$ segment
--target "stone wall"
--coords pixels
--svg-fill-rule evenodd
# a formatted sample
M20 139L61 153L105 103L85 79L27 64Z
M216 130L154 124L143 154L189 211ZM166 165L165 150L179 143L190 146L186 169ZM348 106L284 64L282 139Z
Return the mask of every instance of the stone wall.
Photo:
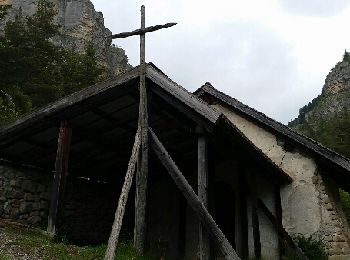
M110 233L119 194L121 187L117 184L112 186L107 184L93 182L82 179L72 179L68 178L64 198L64 216L61 229L61 234L72 240L82 242L94 242L107 241ZM47 174L37 171L25 168L19 168L6 163L0 163L0 218L6 219L41 228L46 230L53 174Z
M339 203L339 198L338 191L332 179L326 176L331 176L325 169L321 169L314 159L302 151L295 149L293 151L284 147L284 139L266 129L232 111L223 104L215 104L214 107L225 114L232 123L251 141L254 146L272 160L276 165L293 179L293 182L281 188L281 199L283 214L283 226L291 236L301 234L308 237L312 235L320 239L325 243L328 254L335 259L349 259L350 255L349 251L350 243L348 238L350 234L347 223Z
M51 187L51 177L47 174L41 174L29 169L15 167L8 164L2 163L0 166L0 218L9 219L14 221L39 227L46 227L50 194L49 187Z

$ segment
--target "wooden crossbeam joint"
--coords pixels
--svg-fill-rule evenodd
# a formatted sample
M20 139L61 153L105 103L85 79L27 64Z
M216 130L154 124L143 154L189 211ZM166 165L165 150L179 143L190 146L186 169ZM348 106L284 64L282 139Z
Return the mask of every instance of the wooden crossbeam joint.
M126 38L131 36L140 35L147 33L156 31L162 29L171 27L177 24L178 23L165 23L167 24L160 25L150 26L146 28L142 29L137 29L133 31L129 32L124 32L112 35L111 38L113 39L122 38Z

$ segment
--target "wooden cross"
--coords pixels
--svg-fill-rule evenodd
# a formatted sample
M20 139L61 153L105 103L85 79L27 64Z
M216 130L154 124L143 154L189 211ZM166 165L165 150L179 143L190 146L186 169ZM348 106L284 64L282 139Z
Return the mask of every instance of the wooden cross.
M137 163L137 167L135 201L135 217L134 240L134 246L137 252L141 255L144 251L144 246L146 230L146 219L145 221L146 203L147 180L148 174L148 116L147 95L145 79L146 74L145 53L145 34L147 33L174 26L177 23L166 23L168 24L145 27L145 6L141 5L141 28L130 32L127 32L111 35L111 39L124 38L136 35L140 35L140 82L139 89L140 93L139 112L138 131L141 140L140 145L140 150ZM115 248L117 243L125 204L120 207L120 211L117 210L116 214L115 223L113 226L105 257L105 259L114 259ZM130 189L131 183L130 181L125 181L125 194L121 194L127 197L128 190ZM132 166L129 171L132 172Z

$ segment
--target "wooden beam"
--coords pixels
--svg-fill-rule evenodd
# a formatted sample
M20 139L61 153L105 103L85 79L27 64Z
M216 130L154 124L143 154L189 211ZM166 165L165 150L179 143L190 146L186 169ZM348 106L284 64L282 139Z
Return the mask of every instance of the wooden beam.
M210 214L191 187L179 169L153 131L150 127L149 129L152 142L151 143L152 147L156 154L158 158L163 165L171 176L176 184L199 219L203 225L210 234L225 259L240 259L221 230L219 228Z
M260 235L260 231L259 218L257 210L257 199L256 192L255 177L252 173L250 178L251 184L251 199L252 219L253 234L254 242L254 250L255 258L260 259L261 257L261 248Z
M69 152L71 137L72 130L67 121L62 121L61 123L58 140L58 144L56 156L55 168L55 172L52 191L50 207L49 211L48 220L47 232L52 235L55 235L57 227L58 222L58 216L62 214L63 197L66 179L68 172L68 162Z
M121 38L126 38L131 36L140 35L150 32L156 31L162 29L171 27L177 24L178 23L167 23L163 25L148 26L150 27L145 28L137 29L133 31L129 32L125 32L112 35L111 37L112 39Z
M139 123L141 138L141 157L139 161L140 165L140 171L137 172L136 181L135 204L135 217L134 240L134 246L138 254L143 254L144 252L146 233L146 209L147 197L146 199L147 191L148 165L148 114L147 97L146 84L145 45L145 32L140 35L140 84L139 89L140 93L139 114ZM141 11L141 30L145 30L145 8L142 4Z
M249 255L248 234L248 224L247 203L247 190L246 185L247 187L244 177L244 172L240 170L239 177L239 183L238 187L239 199L239 205L240 223L239 227L241 240L241 255L242 259L248 259Z
M297 254L298 258L304 260L308 260L308 257L304 255L303 251L297 246L282 225L277 219L270 211L260 198L259 200L258 198L258 205L267 217L271 222L281 238L285 241L288 246Z
M275 185L275 188L274 195L276 214L276 218L277 220L280 224L282 227L282 209L280 191L280 186L277 182ZM281 260L283 255L284 255L285 251L283 240L278 235L278 242L279 256Z
M140 143L139 130L135 137L135 141L133 147L131 156L128 165L128 167L125 178L121 193L119 197L118 204L115 214L115 217L110 236L108 241L108 245L104 259L107 260L114 260L120 232L125 211L126 201L127 203L128 196L132 183L133 176L135 171L135 167L137 159L139 152Z
M208 146L207 139L202 130L198 137L198 197L205 207L208 208ZM209 237L206 231L201 223L199 221L199 260L208 260L210 257L210 242Z

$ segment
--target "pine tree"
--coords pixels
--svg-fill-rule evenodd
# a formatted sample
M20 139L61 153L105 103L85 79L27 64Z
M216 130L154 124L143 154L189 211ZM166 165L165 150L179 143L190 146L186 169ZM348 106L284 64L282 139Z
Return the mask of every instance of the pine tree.
M91 43L87 44L85 54L78 54L71 50L67 50L53 44L51 39L59 34L59 26L53 22L56 12L54 8L54 4L47 0L39 0L36 13L30 17L25 17L20 10L13 21L7 23L4 35L0 37L0 90L8 96L11 97L12 103L7 102L3 96L0 96L0 123L21 114L29 112L33 109L40 107L65 95L81 89L98 81L103 73L96 60L95 51ZM15 112L8 116L9 111Z

